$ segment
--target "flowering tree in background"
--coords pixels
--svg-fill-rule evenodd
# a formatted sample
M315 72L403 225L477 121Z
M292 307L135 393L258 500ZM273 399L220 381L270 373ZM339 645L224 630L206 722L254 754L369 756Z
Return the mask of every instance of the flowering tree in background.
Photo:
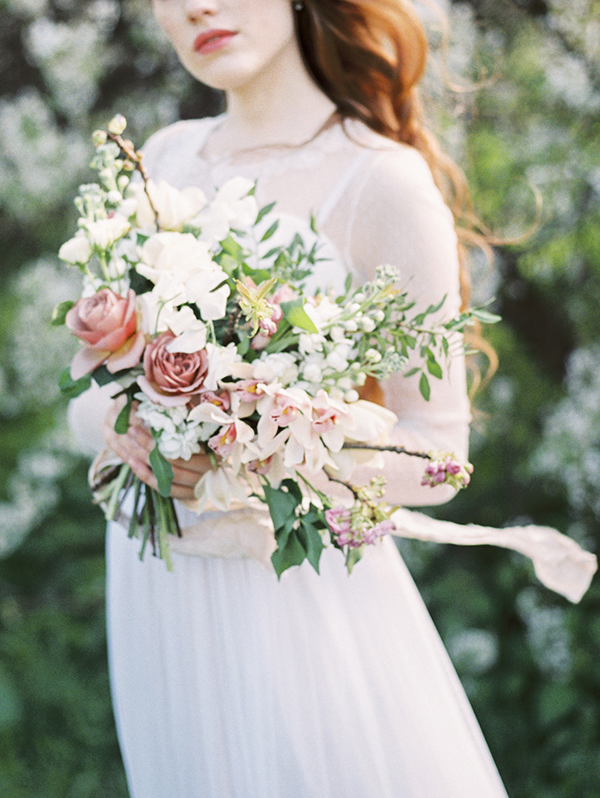
M55 379L66 358L64 336L51 333L48 323L53 306L74 291L54 255L75 224L73 200L78 184L89 178L90 133L118 112L126 115L135 142L174 119L218 112L220 99L186 76L158 33L145 0L0 0L0 221L3 291L0 295L0 558L0 770L4 791L14 797L126 796L109 703L104 650L102 519L89 503L85 481L87 462L68 437ZM498 246L494 269L475 253L473 263L476 301L494 295L504 322L488 332L501 360L498 375L475 402L481 412L471 442L475 471L470 489L436 513L452 520L500 526L527 519L557 527L593 550L600 517L600 347L600 234L600 0L475 0L444 5L450 21L450 40L444 64L440 21L425 10L437 56L428 79L436 110L434 126L453 156L467 170L478 212L501 237L516 238L531 227L536 215L533 185L541 198L541 216L524 242ZM503 551L436 546L403 540L401 546L472 699L512 798L595 798L600 792L598 758L599 676L592 656L600 644L597 585L575 609L537 585L526 562ZM459 88L450 98L441 78L445 72L454 83L479 85L477 92Z

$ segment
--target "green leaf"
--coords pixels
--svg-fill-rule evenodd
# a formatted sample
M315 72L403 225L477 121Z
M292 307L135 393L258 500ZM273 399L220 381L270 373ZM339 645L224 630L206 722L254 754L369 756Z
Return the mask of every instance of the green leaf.
M303 545L306 552L306 557L316 572L319 573L319 565L320 557L324 547L323 539L319 529L304 516L300 520L300 524L298 530L298 535Z
M272 237L275 233L279 225L279 221L277 219L269 228L261 238L261 243L266 241Z
M51 324L54 326L60 326L65 324L65 319L68 312L75 304L75 302L68 300L63 302L56 306L52 314Z
M425 315L429 315L438 312L442 307L446 300L447 296L446 294L438 304L434 305L433 304L429 306L425 312Z
M297 535L294 529L289 536L285 545L282 549L278 549L272 554L271 560L277 575L279 579L282 573L289 568L296 565L300 565L306 558L306 553L305 549Z
M276 203L272 202L259 210L255 223L255 225L260 223L260 222L266 215L272 211Z
M72 380L69 366L63 370L63 371L59 379L59 388L63 396L72 399L83 393L91 387L91 374L85 375L77 380Z
M471 315L475 318L483 323L493 324L501 321L501 317L497 315L483 309L475 309L471 311Z
M129 422L132 403L132 394L127 394L127 402L118 415L114 425L114 429L116 433L122 435L126 434L129 427Z
M93 371L92 375L94 380L99 386L103 386L115 381L116 375L109 372L105 365L101 365Z
M419 383L419 389L421 394L426 401L429 401L430 397L430 387L428 379L424 372L422 373Z
M170 496L172 483L174 476L173 469L170 462L163 456L158 447L157 442L149 457L150 465L158 484L158 491L160 495L166 498Z
M281 303L281 308L287 321L293 326L307 331L311 333L319 332L313 322L304 310L304 304L302 299L298 298L289 302L285 302Z
M243 331L238 331L239 341L236 348L239 355L242 357L248 353L250 346L250 337Z
M244 263L242 266L242 272L247 276L252 278L256 285L258 285L272 278L272 274L270 270L264 269L255 269Z
M439 363L434 359L429 358L426 363L427 367L427 371L433 376L439 379L442 379L443 375L442 369Z
M243 250L239 243L229 234L220 244L225 253L226 253L233 257L239 264L243 259Z
M419 367L415 367L404 373L405 378L406 377L410 377L414 375L420 371Z
M281 529L285 528L290 519L296 520L296 508L300 502L288 491L284 491L281 487L275 488L269 485L264 485L264 492L265 498L273 522L276 534Z

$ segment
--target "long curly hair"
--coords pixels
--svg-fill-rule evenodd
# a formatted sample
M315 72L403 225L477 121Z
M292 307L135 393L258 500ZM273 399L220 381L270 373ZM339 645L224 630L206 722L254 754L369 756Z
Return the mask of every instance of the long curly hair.
M465 175L443 151L436 138L426 127L418 87L427 65L428 47L426 32L410 0L303 0L302 4L294 4L296 33L306 67L317 84L336 105L341 116L360 120L374 131L390 139L412 146L422 154L429 166L435 180L454 216L458 240L462 309L468 306L470 298L470 281L468 265L468 247L477 246L489 251L487 239L473 210ZM488 377L495 368L496 354L475 329L469 333L469 344L485 354L489 361ZM479 381L479 371L474 367L474 384Z

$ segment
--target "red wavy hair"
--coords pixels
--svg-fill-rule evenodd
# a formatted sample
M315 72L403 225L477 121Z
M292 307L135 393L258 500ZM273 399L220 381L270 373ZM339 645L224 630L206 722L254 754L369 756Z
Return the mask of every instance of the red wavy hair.
M305 63L314 80L336 105L342 117L359 119L374 131L396 141L415 147L424 157L455 218L460 245L461 267L461 289L464 306L469 302L469 283L464 247L466 243L484 244L484 238L477 235L466 181L461 171L442 151L436 139L425 126L418 88L427 63L428 45L425 30L411 3L406 0L304 0L302 8L295 13L297 36Z

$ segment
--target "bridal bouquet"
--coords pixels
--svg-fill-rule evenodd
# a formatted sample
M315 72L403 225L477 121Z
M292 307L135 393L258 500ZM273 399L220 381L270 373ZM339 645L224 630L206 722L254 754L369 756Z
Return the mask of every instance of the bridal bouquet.
M125 494L134 495L129 534L142 536L142 554L148 540L170 568L169 534L181 534L171 492L173 473L170 460L208 452L214 465L195 485L197 513L207 506L228 509L232 501L260 500L268 505L278 546L271 559L278 574L307 558L318 571L320 553L327 541L343 551L350 570L365 548L393 529L389 508L382 501L385 480L379 477L360 489L349 482L355 463L390 448L384 442L397 417L378 405L361 399L357 390L368 378L383 379L395 371L417 376L422 394L428 399L430 377L442 378L441 360L448 356L451 337L475 317L493 321L485 311L474 311L429 329L425 322L441 305L415 315L407 291L397 289L398 275L391 267L380 266L373 281L354 289L349 279L342 294L307 289L307 282L321 254L317 236L309 245L298 235L276 245L279 222L273 205L258 209L252 183L239 177L223 185L210 203L198 187L179 191L165 183L157 185L146 175L141 155L123 136L126 120L117 116L104 131L95 133L97 183L82 185L75 203L80 215L77 233L60 248L59 257L83 272L83 293L79 300L64 302L56 309L53 323L66 325L83 345L61 377L61 391L73 398L92 384L115 383L115 395L126 399L115 426L117 433L126 433L132 411L150 428L156 444L149 459L158 484L158 492L143 484L125 464L96 469L93 488L109 519L118 515ZM398 452L428 460L422 484L467 485L471 468L448 453L407 452L398 447ZM321 472L348 486L354 501L349 507L336 504L310 482ZM421 365L408 370L409 353L418 352Z

